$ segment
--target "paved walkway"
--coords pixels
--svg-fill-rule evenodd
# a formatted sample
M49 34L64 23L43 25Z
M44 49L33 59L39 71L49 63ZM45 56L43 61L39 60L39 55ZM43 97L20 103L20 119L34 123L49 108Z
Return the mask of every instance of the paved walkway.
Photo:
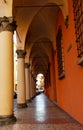
M41 94L37 96L36 96L31 103L29 103L27 108L19 109L16 108L16 100L14 106L15 107L14 110L16 112L14 112L17 119L16 123L14 124L3 126L0 127L0 130L83 130L83 126L81 125L73 119L63 111L50 101L48 99L45 95Z

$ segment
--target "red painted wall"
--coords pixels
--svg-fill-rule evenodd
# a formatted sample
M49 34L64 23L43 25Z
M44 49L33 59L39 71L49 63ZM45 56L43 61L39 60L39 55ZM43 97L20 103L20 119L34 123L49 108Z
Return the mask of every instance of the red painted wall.
M61 10L59 10L57 17L56 30L57 32L59 27L61 24L62 30L62 35L63 39L62 39L64 47L64 56L65 72L65 78L61 80L58 79L57 61L57 56L55 57L56 63L55 61L56 73L56 79L57 95L57 102L59 106L67 112L73 117L81 123L83 124L83 101L82 103L83 97L83 67L82 67L78 65L77 64L78 59L77 55L77 51L76 40L74 24L74 19L72 5L72 0L68 0L69 17L69 25L67 29L64 23L64 19ZM72 47L69 52L67 51L70 45L72 45Z
M47 87L46 89L46 93L45 93L49 99L53 100L51 101L56 101L57 100L56 91L56 86L55 73L55 63L54 59L55 53L52 48L50 55L49 56L51 60L50 61L50 83Z

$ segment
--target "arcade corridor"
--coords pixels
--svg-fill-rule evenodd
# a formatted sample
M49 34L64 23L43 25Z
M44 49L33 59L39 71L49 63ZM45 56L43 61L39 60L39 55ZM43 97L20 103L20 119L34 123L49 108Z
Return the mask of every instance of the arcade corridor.
M39 94L41 95L37 95L32 101L33 102L28 103L28 107L23 109L19 109L19 111L16 107L16 100L15 98L14 111L15 115L17 119L16 123L14 124L9 125L0 127L0 130L83 130L83 126L81 125L73 119L62 110L56 105L47 98L44 94Z
M18 130L22 129L23 130L27 129L36 130L46 130L50 129L59 130L79 130L79 129L83 130L81 126L62 111L63 110L66 112L78 122L83 125L83 68L83 0L0 0L0 129L7 130ZM36 88L37 84L36 83L38 74L43 74L44 78L44 92L45 96L42 94L37 96L33 99L36 94L37 89ZM14 106L14 92L18 93L17 94L17 99ZM54 103L55 101L60 108L60 110ZM10 126L4 126L9 122ZM27 104L32 98L33 101ZM10 125L15 121L16 121L14 125ZM2 123L4 125L2 128Z

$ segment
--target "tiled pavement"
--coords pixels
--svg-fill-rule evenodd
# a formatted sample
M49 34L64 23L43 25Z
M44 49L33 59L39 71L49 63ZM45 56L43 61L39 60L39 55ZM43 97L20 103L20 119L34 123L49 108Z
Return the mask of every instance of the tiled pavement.
M15 107L14 110L16 112L14 112L17 119L16 123L14 124L3 126L0 127L0 130L83 130L83 126L73 119L63 111L54 104L48 100L48 98L42 94L41 94L37 96L36 96L31 103L29 103L27 108L19 109L16 108L16 102L15 100L14 107Z

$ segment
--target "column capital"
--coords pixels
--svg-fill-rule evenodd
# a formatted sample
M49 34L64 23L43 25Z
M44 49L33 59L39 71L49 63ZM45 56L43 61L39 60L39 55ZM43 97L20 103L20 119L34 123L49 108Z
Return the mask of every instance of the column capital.
M30 63L25 63L25 68L29 68L30 67Z
M16 21L14 21L13 17L9 17L3 16L5 17L0 17L0 32L5 31L15 32L13 31L16 29L17 25L16 26Z
M25 58L26 52L25 50L16 50L17 56L17 58Z

